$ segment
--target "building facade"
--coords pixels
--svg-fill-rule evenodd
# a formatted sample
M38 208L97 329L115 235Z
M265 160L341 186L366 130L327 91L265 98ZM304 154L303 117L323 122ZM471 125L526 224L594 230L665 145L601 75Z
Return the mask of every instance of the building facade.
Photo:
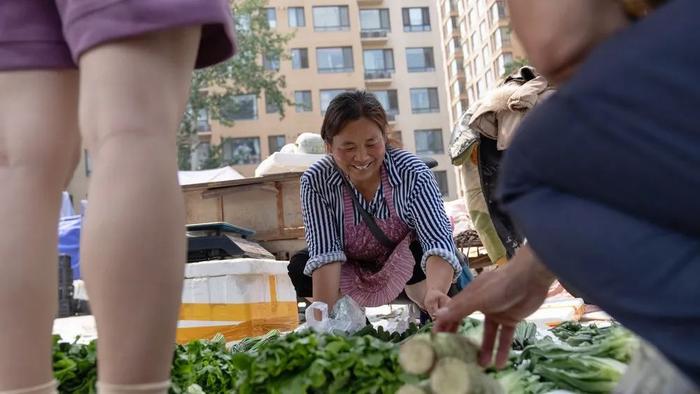
M375 93L386 109L390 122L390 137L399 141L405 150L436 159L439 165L433 170L446 200L455 199L456 193L454 171L446 154L451 127L444 59L441 48L441 26L436 2L431 0L269 0L266 13L270 26L283 33L295 32L286 49L290 59L264 59L265 66L277 70L287 78L286 94L297 104L286 109L284 119L267 104L263 93L260 98L250 95L237 97L237 113L233 116L235 123L231 128L211 121L210 128L204 127L199 136L204 144L224 141L223 158L232 162L235 169L246 176L252 176L258 164L286 144L295 142L298 135L304 132L319 133L325 109L334 96L346 90L365 89Z
M442 49L446 67L447 90L450 104L449 112L450 124L453 125L466 110L470 104L482 97L487 92L495 87L503 77L509 64L525 58L524 51L516 36L511 32L510 21L505 0L439 0L440 28L443 45Z

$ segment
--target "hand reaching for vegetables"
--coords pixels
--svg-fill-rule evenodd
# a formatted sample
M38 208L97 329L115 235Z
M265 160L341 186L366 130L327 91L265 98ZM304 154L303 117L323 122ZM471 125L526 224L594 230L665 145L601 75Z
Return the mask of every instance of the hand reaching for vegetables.
M431 317L435 317L436 312L441 308L446 307L448 303L451 299L445 293L435 289L428 289L425 296L424 303L426 310Z
M464 318L475 311L482 311L485 316L483 342L479 361L482 366L491 365L495 348L496 354L495 364L499 369L506 365L515 328L518 322L534 312L543 303L550 285L555 278L539 261L529 246L525 245L519 249L511 261L501 269L481 274L468 286L448 303L446 308L439 309L436 314L437 320L433 330L455 332Z

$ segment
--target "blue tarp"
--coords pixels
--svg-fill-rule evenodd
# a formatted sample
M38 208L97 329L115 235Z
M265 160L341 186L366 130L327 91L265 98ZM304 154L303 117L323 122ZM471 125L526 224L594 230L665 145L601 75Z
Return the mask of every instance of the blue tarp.
M82 216L80 215L62 217L59 221L58 232L58 246L59 254L66 254L70 256L71 260L71 266L74 279L80 279L79 251L80 241L80 235L82 220Z

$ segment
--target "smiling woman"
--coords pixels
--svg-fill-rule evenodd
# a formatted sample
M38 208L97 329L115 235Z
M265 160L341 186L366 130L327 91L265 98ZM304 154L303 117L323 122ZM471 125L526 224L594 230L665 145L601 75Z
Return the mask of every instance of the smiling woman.
M403 290L417 304L432 314L449 299L446 294L452 281L462 270L451 235L450 225L446 215L438 186L433 174L421 160L413 154L387 146L387 117L375 95L361 91L340 93L328 106L321 131L328 155L305 172L301 179L302 207L308 250L295 254L290 261L289 272L299 296L322 301L332 306L341 295L348 295L363 306L378 306L392 302Z

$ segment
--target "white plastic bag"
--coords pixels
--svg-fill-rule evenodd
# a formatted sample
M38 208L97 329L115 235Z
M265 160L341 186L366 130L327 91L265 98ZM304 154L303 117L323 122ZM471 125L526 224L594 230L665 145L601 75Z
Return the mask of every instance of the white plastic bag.
M306 324L299 328L310 328L317 332L327 333L337 331L341 331L350 334L356 332L365 327L366 323L366 318L364 309L351 298L344 295L340 300L337 301L330 316L328 310L328 305L322 302L314 302L306 308L305 314L306 320ZM316 318L316 310L321 314L320 320Z

